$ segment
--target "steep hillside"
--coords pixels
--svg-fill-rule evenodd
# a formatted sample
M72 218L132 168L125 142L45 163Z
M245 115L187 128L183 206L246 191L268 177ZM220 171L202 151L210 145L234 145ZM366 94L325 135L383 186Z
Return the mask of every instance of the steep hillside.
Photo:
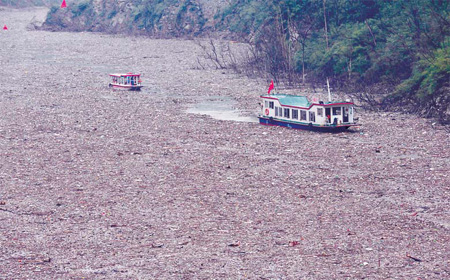
M450 123L450 2L427 0L416 1L404 0L390 1L378 0L356 1L259 1L255 0L243 1L235 0L220 16L220 26L244 37L251 38L256 50L253 65L264 71L268 71L275 80L288 80L293 83L299 81L310 83L315 82L323 84L325 80L330 80L335 88L340 87L364 102L367 106L386 109L397 109L407 112L440 119L444 123Z
M226 3L225 1L187 0L183 1L173 0L160 1L140 0L114 0L110 1L94 0L82 1L70 4L66 9L62 9L56 6L51 9L43 28L49 30L82 31L96 31L114 33L142 34L163 37L174 37L190 35L197 35L213 27L213 17L217 10Z

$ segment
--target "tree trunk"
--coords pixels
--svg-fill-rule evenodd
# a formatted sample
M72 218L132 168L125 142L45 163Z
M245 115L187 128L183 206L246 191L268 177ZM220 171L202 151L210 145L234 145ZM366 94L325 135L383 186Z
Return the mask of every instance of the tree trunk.
M302 82L304 86L305 83L305 47L303 43L302 45Z
M326 46L327 52L329 49L329 45L327 31L327 26L326 9L326 0L323 0L324 16L324 24L325 32ZM329 83L329 79L327 76L326 81L327 81L328 97L328 101L331 101L331 95Z
M324 23L325 35L327 51L328 51L329 47L328 37L327 32L327 25L326 8L326 0L323 0L324 17Z

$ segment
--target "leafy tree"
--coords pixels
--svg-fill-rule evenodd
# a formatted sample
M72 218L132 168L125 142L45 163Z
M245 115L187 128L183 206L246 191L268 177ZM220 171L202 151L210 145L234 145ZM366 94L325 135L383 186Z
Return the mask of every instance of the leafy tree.
M284 73L291 73L286 77L295 79L295 73L301 73L303 83L307 72L309 81L319 81L332 78L336 84L340 84L358 91L368 90L372 87L377 88L381 85L390 89L391 94L385 97L383 104L395 105L409 99L412 105L422 107L434 102L436 107L443 107L436 111L445 112L445 103L443 95L448 96L449 81L448 60L449 54L448 49L450 33L450 2L441 0L402 0L390 1L374 0L356 1L338 0L306 1L296 0L274 1L235 1L221 14L219 27L227 27L229 30L250 36L261 58L267 61L265 68L273 77L282 77Z

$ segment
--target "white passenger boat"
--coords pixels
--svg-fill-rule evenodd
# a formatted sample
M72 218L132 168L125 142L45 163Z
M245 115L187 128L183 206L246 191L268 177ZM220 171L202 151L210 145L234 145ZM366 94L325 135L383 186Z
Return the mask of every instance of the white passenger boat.
M346 101L323 102L325 101L311 102L304 96L296 95L274 94L261 95L262 103L262 111L258 118L261 124L266 125L282 126L297 129L301 129L326 132L337 132L344 131L349 128L356 125L354 117L354 103Z

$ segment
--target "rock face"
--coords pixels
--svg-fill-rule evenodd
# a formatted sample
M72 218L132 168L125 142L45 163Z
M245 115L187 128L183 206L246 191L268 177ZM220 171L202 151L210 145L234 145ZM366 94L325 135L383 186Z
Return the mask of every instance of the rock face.
M23 0L17 1L11 0L0 0L0 6L15 7L19 7L19 8L23 7L36 6L46 6L55 5L58 3L62 2L62 0Z
M164 1L160 3L151 3L148 1L115 0L111 1L99 0L92 0L69 5L68 9L62 9L56 6L52 8L43 26L43 29L57 31L63 30L68 31L95 31L113 33L144 34L159 37L176 37L197 35L213 28L214 24L214 14L222 7L226 5L225 1L185 0L187 1Z

